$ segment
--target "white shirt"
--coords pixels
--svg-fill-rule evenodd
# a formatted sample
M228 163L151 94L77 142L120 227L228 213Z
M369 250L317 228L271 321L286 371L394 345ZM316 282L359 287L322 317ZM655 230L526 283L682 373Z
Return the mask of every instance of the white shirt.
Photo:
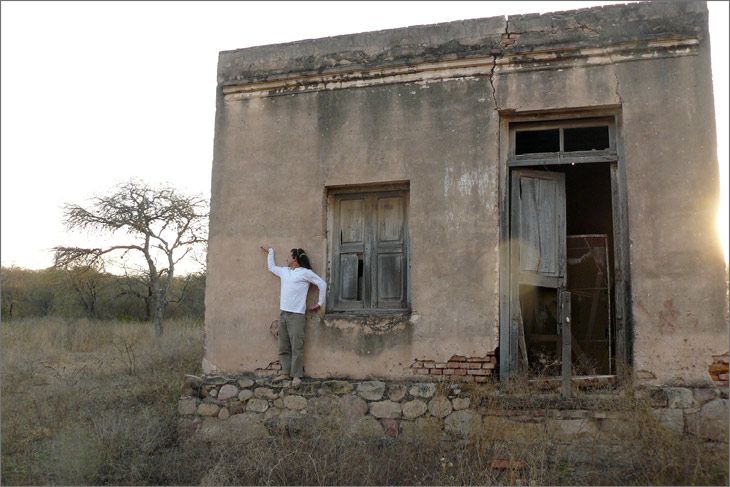
M269 248L268 253L268 270L281 278L280 304L280 310L301 314L305 314L306 310L306 297L310 283L316 285L319 290L319 297L318 304L323 307L327 288L325 281L315 274L312 270L301 267L294 268L284 267L277 267L275 264L273 248Z

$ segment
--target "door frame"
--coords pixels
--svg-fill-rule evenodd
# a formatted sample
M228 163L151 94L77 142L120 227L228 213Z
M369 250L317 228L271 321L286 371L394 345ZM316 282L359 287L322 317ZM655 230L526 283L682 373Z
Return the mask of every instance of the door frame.
M631 365L633 361L630 274L628 211L626 167L621 139L621 118L620 105L589 110L554 112L516 112L512 110L500 110L499 146L500 160L499 166L500 224L499 263L499 374L501 382L506 383L514 372L513 342L516 337L511 336L511 317L512 301L510 225L511 207L511 170L517 167L547 165L589 163L609 163L611 185L614 253L613 257L615 328L615 359L618 381L622 380L623 365ZM514 130L516 126L528 122L533 127L543 126L553 128L589 124L593 122L608 123L611 141L610 148L604 151L594 151L590 154L567 155L514 156Z

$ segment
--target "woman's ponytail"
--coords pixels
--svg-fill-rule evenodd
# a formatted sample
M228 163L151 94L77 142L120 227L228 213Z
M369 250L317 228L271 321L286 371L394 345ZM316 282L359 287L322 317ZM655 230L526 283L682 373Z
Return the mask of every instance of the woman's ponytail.
M308 256L304 250L300 248L296 249L292 249L291 252L292 257L296 259L299 265L304 268L311 270L311 264Z

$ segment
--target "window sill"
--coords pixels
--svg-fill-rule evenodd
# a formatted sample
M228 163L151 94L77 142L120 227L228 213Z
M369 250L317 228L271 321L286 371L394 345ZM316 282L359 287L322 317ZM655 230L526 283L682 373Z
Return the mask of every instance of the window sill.
M346 311L330 311L325 314L323 318L323 323L327 326L340 327L344 321L349 326L354 326L363 328L367 333L382 334L391 332L400 331L411 325L410 321L411 317L411 310L348 310Z
M395 309L391 310L387 309L370 309L366 310L327 310L323 318L328 318L339 319L347 317L358 318L356 317L375 316L379 317L396 316L406 316L410 317L412 311L408 309Z

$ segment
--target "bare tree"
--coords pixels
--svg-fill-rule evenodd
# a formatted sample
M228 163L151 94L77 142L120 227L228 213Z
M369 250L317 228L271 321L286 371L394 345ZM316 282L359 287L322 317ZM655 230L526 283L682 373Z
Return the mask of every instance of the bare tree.
M95 320L99 317L97 306L100 291L105 278L104 269L104 260L90 255L85 258L78 259L71 265L64 266L68 281L76 295L79 302L84 308L86 314L89 319Z
M142 280L147 283L151 309L157 335L163 334L162 319L169 300L168 295L175 273L175 266L198 247L207 243L208 202L200 196L182 195L169 186L154 187L137 180L131 180L120 185L112 194L95 196L91 201L91 206L87 208L74 204L65 204L64 209L64 223L69 230L93 230L112 234L119 231L125 231L132 241L128 244L112 245L105 248L54 247L56 266L67 267L82 261L86 263L93 262L113 253L120 253L123 260L131 254L141 255L145 262Z

